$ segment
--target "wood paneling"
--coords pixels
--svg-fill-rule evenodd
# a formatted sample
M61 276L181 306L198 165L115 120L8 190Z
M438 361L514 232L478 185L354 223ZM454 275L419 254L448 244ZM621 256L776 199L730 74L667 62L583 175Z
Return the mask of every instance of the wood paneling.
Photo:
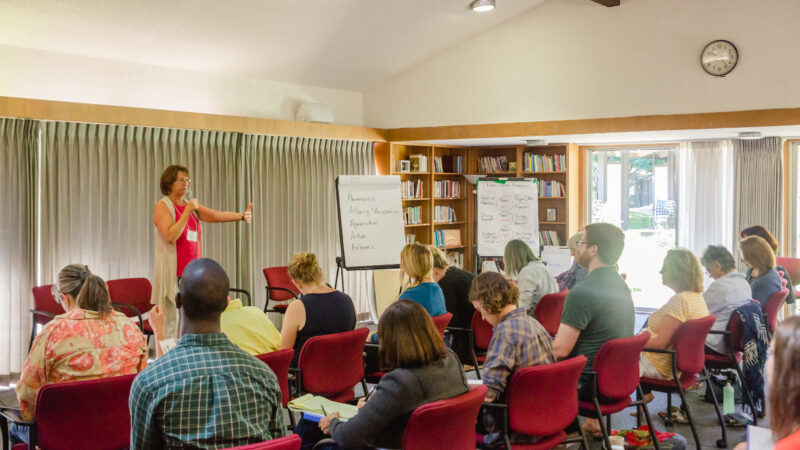
M405 141L537 136L547 136L581 134L623 132L728 128L768 126L795 125L800 124L800 108L753 110L742 111L689 114L658 115L611 118L509 123L388 129L385 137L391 141Z
M145 126L157 127L212 130L271 135L373 141L378 142L385 141L385 130L357 126L313 123L245 117L127 107L5 97L0 97L0 116L32 119Z
M799 142L800 140L787 140L784 142L783 155L783 235L779 241L783 243L781 251L783 256L795 256L791 254L792 229L791 231L792 213L792 202L794 199L792 196L792 168L791 147L794 142ZM800 281L791 280L794 282L800 282Z
M602 5L608 7L620 6L620 0L590 0L594 2Z

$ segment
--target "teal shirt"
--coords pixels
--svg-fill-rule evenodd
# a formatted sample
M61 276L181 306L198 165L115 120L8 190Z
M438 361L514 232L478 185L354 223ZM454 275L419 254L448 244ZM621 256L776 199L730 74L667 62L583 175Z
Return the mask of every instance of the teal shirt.
M218 449L256 443L284 436L286 432L281 406L281 392L276 376L268 366L231 343L223 333L183 335L178 345L145 369L134 379L129 398L131 421L130 449L176 449L185 448Z
M566 298L562 313L561 323L568 325L580 330L580 334L569 356L584 355L588 358L586 369L591 368L596 353L605 342L614 339L633 336L635 322L634 306L629 288L614 267L606 266L597 268L587 275L584 281L574 286Z
M429 314L432 318L447 313L444 295L442 290L438 283L432 282L424 282L401 293L399 300L406 299L419 303ZM370 342L378 344L378 336L376 332L370 337Z

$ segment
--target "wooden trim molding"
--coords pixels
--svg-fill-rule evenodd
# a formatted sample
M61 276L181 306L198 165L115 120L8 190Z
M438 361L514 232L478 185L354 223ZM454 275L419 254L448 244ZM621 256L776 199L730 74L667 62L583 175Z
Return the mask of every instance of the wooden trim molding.
M791 153L792 144L796 142L800 142L800 139L788 139L784 141L783 154L783 235L781 240L782 244L782 256L792 256L792 231L791 227L792 221L792 203L794 199L792 195L792 165L793 159Z
M0 116L33 119L157 127L191 129L198 129L271 135L372 141L385 142L385 130L358 126L301 122L271 119L139 108L8 97L0 97Z
M670 130L707 129L770 126L800 125L800 108L787 108L785 109L774 109L688 114L659 115L590 119L469 125L388 129L385 134L388 141L410 141L535 136L548 136L601 133Z

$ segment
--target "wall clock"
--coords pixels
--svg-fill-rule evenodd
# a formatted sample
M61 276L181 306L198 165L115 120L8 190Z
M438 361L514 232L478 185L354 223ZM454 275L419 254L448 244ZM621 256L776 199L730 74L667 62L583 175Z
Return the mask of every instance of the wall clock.
M701 54L701 64L704 70L709 74L715 76L723 77L730 73L736 67L739 57L738 50L734 44L726 40L715 40L705 46Z

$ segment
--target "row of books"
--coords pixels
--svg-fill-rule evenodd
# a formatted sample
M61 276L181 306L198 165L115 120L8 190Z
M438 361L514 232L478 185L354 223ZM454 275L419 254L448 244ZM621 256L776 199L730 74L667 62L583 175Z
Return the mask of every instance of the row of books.
M415 242L416 242L416 235L414 234L405 234L405 244L411 244Z
M404 213L404 224L409 225L414 224L418 224L422 223L421 216L421 206L415 206L413 207L409 207L405 208Z
M526 153L523 158L523 170L527 172L543 172L566 171L566 155L539 155L528 153Z
M509 172L509 168L508 159L504 156L483 156L485 157L480 157L478 161L479 165L479 171L482 173Z
M434 230L434 242L435 246L442 248L446 248L459 247L462 245L461 240L461 230L456 228L457 229Z
M447 256L451 263L451 264L463 269L464 261L464 256L462 252L455 251L447 252Z
M459 198L461 195L461 190L460 185L462 184L458 181L446 180L434 181L434 198Z
M423 191L424 184L422 180L408 180L402 182L402 198L406 199L411 198L424 198L424 189Z
M559 239L556 230L549 230L545 231L540 229L539 233L540 241L540 245L556 246L560 245Z
M566 196L565 184L554 180L547 181L539 180L539 197L562 197Z
M413 172L428 172L427 160L427 156L419 154L409 156L410 162L410 170Z
M457 221L454 209L450 207L446 206L434 206L434 223L446 223L453 222Z
M444 156L434 156L434 171L438 173L463 173L462 162L462 156L442 155Z

